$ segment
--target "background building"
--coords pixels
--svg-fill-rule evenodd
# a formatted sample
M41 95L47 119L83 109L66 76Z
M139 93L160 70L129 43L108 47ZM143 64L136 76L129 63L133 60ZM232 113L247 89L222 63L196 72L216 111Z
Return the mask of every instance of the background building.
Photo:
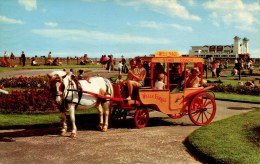
M234 39L234 43L230 45L214 45L196 46L191 46L191 48L193 49L189 50L189 56L198 56L204 58L215 58L230 59L234 58L233 59L242 57L243 58L250 58L249 51L249 43L248 45L249 39L244 37L241 44L241 38L240 38L237 36L235 36Z

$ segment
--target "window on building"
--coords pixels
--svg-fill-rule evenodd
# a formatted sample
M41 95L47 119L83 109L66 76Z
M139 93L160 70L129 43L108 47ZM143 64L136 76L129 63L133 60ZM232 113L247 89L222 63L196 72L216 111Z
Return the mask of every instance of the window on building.
M224 50L224 53L230 53L230 50Z

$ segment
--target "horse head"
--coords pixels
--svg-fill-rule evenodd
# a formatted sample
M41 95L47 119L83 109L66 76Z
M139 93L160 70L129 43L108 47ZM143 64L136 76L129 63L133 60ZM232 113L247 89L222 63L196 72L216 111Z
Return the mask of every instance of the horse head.
M61 76L59 74L55 74L53 75L47 74L48 80L48 88L51 92L52 94L52 98L54 98L57 104L60 105L61 105L64 97L64 91L65 89L64 80L63 80L66 76L67 75Z

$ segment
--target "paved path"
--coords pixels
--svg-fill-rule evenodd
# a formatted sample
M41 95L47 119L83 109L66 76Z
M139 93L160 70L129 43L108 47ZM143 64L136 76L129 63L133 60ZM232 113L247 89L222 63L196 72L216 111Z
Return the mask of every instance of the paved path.
M51 72L51 71L62 70L60 69L37 69L35 70L18 70L14 71L2 72L0 74L0 78L16 77L23 76L36 76L40 75L43 76ZM119 73L116 71L108 72L107 70L99 68L82 68L85 70L89 70L91 71L86 74L89 76L94 76L98 74L102 74L102 76L109 77L111 77L111 75L116 75ZM77 68L76 70L75 68L75 72L79 69L81 68Z

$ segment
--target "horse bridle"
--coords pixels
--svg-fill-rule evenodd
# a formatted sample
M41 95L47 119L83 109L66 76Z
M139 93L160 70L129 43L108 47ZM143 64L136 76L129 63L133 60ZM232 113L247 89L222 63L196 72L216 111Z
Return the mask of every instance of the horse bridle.
M54 78L53 80L52 78L49 85L53 96L55 95L56 96L62 96L63 98L63 94L64 94L62 90L63 90L65 89L61 87L64 87L64 83L62 79L58 76L59 77ZM61 83L59 87L59 89L57 92L56 83L59 82ZM55 89L55 93L54 91Z

